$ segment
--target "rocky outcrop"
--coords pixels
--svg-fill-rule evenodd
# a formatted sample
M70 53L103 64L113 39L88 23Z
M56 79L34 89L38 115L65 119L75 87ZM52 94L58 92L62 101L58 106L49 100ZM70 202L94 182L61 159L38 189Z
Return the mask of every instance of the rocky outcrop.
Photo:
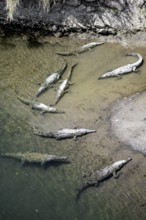
M5 32L31 32L32 30L43 34L51 34L66 35L72 32L80 32L78 33L94 31L93 32L106 35L111 34L115 34L120 31L129 32L133 32L146 29L146 0L0 0L0 21L1 29Z

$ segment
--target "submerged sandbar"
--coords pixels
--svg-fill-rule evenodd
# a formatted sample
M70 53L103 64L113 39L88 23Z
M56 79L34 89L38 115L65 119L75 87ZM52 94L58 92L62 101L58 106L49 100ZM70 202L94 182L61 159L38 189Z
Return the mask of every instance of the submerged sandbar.
M146 125L146 92L142 92L144 93L137 93L131 96L122 98L123 99L118 100L112 109L112 114L111 119L112 129L114 133L120 140L126 144L131 146L134 150L137 150L146 154Z

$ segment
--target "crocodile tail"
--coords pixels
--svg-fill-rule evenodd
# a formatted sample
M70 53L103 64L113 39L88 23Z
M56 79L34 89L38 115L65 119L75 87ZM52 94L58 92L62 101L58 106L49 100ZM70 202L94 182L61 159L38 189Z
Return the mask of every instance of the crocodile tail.
M103 76L99 76L101 77L98 77L98 80L107 78Z
M64 63L64 65L61 72L63 73L66 69L67 67L67 63L62 59Z
M139 55L137 53L133 52L125 54L128 56L132 56L137 57Z
M59 111L59 110L55 112L55 113L59 114L57 113L61 114L65 114L65 111Z
M130 157L129 156L126 162L127 163L131 161L133 159Z
M87 188L88 188L89 185L88 182L86 182L80 186L77 190L76 201L78 201L82 192Z

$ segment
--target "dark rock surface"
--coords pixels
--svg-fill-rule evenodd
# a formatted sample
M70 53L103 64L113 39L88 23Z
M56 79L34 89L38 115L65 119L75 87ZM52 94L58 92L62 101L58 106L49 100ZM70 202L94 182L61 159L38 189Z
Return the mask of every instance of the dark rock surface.
M2 32L9 33L31 33L33 32L41 34L57 34L58 36L67 35L73 32L83 33L84 32L89 32L93 31L94 33L106 35L112 34L112 35L116 34L121 31L126 33L129 32L135 32L146 29L146 0L71 0L61 0L57 1L51 0L19 0L19 2L16 6L13 14L10 14L10 7L8 8L6 4L6 0L0 0L0 28ZM18 0L13 0L14 3ZM45 2L44 4L41 2Z

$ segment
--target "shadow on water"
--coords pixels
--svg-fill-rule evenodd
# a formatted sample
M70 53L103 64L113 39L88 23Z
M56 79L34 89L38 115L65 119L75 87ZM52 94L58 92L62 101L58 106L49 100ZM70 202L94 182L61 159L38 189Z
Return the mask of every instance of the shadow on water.
M37 40L28 40L27 47L28 45L28 48L32 49L35 48L33 49L37 48L42 47L45 45Z
M11 161L16 161L16 163L20 164L21 169L22 168L29 167L31 168L32 166L32 168L35 167L37 168L46 170L50 168L51 167L57 168L58 167L62 165L66 165L71 163L70 162L69 160L65 161L54 161L46 162L45 164L41 164L40 162L40 164L36 162L30 162L32 163L28 162L21 162L21 160L19 159L8 158L6 157L4 158L0 156L1 160L6 163L7 162L10 160ZM7 161L4 161L5 160Z
M64 220L68 219L75 220L110 220L137 220L146 218L145 206L146 200L146 189L145 185L146 165L145 157L141 154L133 151L113 136L110 129L110 111L109 106L117 99L145 89L146 76L145 71L145 65L140 67L141 74L128 74L120 80L115 79L99 80L96 79L108 70L125 64L134 62L136 58L124 56L127 52L131 52L131 49L126 49L116 44L105 44L78 56L66 57L62 58L68 63L68 68L61 78L66 79L69 69L77 60L79 64L73 72L71 80L73 84L70 88L70 92L63 97L57 105L57 109L63 109L66 114L48 114L43 116L22 103L17 98L15 92L16 87L22 97L34 97L39 87L35 82L44 82L48 75L62 67L62 61L56 52L74 50L80 46L88 42L88 40L70 39L66 38L58 39L49 37L44 39L45 42L43 46L37 47L33 50L28 46L27 42L19 38L7 39L7 42L11 42L13 46L8 49L0 50L0 87L1 91L0 96L0 122L1 132L0 153L13 152L20 152L32 151L65 156L69 158L70 163L64 164L51 164L43 169L36 166L31 166L25 165L24 168L13 160L8 160L0 159L0 220L19 219L25 220L40 219ZM133 160L122 170L122 175L117 179L112 178L96 188L90 188L82 194L78 203L75 202L76 194L76 189L80 186L83 181L83 176L88 175L97 170L115 161L128 158L130 156ZM68 139L60 141L46 138L41 138L33 134L32 127L34 126L44 131L65 128L81 127L98 130L96 133L86 135L80 138L76 142L72 139ZM53 88L48 90L38 98L38 101L47 104L54 103L56 92L60 84L56 83ZM138 52L146 59L145 52L143 48L133 48ZM5 48L5 43L1 43L0 47Z
M10 41L13 41L9 38L4 37L6 38L1 38L0 42L0 46L1 50L8 50L15 49L16 45Z

